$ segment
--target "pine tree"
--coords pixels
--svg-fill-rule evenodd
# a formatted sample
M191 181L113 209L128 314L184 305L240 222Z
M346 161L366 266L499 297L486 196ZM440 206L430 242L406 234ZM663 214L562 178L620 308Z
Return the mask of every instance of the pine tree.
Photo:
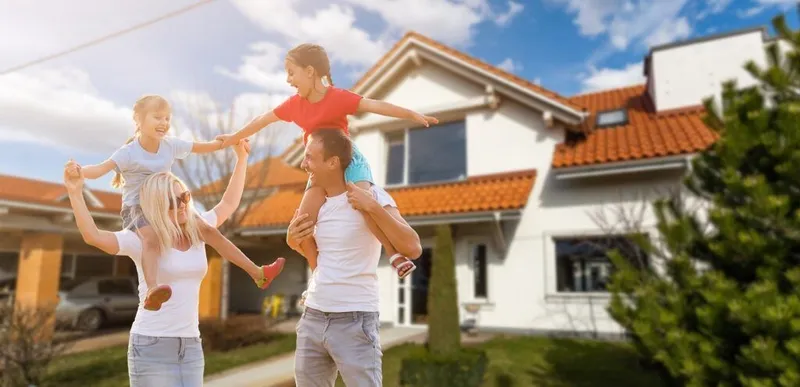
M751 60L744 67L758 82L757 86L738 90L735 81L723 85L723 111L719 113L711 99L704 100L707 111L706 124L719 133L719 140L709 149L694 159L684 187L709 205L707 219L682 207L679 200L661 200L654 205L662 245L659 249L645 240L639 242L653 255L664 254L663 270L639 271L615 253L610 256L618 269L611 282L612 299L609 309L611 315L632 335L634 345L643 357L660 366L675 384L691 386L800 386L800 54L800 33L789 29L782 15L772 20L780 38L790 45L788 52L781 52L776 41L766 47L767 67L761 68Z

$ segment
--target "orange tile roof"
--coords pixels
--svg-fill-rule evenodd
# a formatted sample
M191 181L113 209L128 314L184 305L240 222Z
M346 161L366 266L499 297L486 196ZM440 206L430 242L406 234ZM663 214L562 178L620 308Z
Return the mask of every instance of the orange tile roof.
M246 181L246 188L253 189L260 187L275 187L290 184L306 183L308 177L307 173L301 169L290 166L280 157L269 157L248 167ZM228 184L229 177L218 180L201 188L199 191L208 193L223 192Z
M404 187L388 190L396 202L401 213L404 217L441 215L504 210L514 210L523 208L526 204L536 178L536 170L525 170L516 172L472 177L463 181L447 183ZM288 225L295 210L299 206L304 190L304 184L291 187L285 187L252 207L250 213L242 222L242 227L279 227Z
M361 86L388 61L391 56L395 54L406 41L413 39L417 40L447 54L466 62L527 89L563 104L578 111L582 111L583 107L570 99L544 88L529 81L485 62L414 31L410 31L401 39L368 70L354 85L350 90L354 90Z
M656 113L644 85L634 86L580 95L570 98L575 103L587 107L591 113L584 126L585 138L571 143L557 144L551 164L556 168L581 166L694 153L706 149L717 139L718 135L706 126L701 120L705 111L702 106L694 106L677 110ZM597 112L627 107L628 123L621 126L594 129L594 125Z
M37 204L68 208L70 207L68 200L58 200L64 197L67 193L65 188L62 184L30 179L16 176L0 175L0 200L5 200L21 202L32 204ZM121 209L121 195L116 193L96 190L90 190L95 197L103 204L103 208L97 208L88 203L90 209L100 212L113 213L119 213Z

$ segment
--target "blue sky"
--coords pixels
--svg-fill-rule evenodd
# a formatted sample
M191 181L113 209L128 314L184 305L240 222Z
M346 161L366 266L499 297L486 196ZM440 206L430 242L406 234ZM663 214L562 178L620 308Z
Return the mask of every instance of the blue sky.
M649 46L755 26L767 26L775 14L788 11L791 26L799 24L790 0L333 0L218 0L184 14L90 48L0 77L0 173L60 182L62 166L70 156L83 164L101 162L133 132L130 108L140 95L154 93L166 96L181 113L190 105L203 118L215 113L207 108L216 102L224 112L235 102L237 127L254 113L269 109L291 93L284 81L282 59L288 47L307 40L325 45L332 58L334 79L339 87L348 87L407 30L413 29L565 95L641 82L641 62ZM16 37L0 41L0 70L68 48L192 4L198 0L77 0L73 2L45 0L34 2L0 2L0 36ZM299 133L296 127L285 125L277 128L279 135L260 138L259 147L276 153ZM176 115L175 128L187 136L190 122L184 113ZM94 188L109 189L110 176L91 183Z

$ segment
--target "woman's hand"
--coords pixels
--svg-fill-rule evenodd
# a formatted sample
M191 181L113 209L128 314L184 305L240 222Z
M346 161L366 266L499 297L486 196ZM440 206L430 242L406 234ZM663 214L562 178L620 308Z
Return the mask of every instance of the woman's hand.
M83 190L84 184L84 177L80 165L75 162L75 161L71 159L65 164L64 175L64 184L68 191L72 191L74 192Z
M243 139L238 142L234 148L235 153L238 159L247 159L251 149L249 143L249 139Z

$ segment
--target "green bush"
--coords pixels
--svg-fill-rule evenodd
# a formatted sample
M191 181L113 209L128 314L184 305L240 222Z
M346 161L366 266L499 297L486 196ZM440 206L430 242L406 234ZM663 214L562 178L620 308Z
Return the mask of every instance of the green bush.
M268 325L263 316L257 315L252 315L248 316L233 316L225 321L217 320L211 320L201 321L199 326L203 343L203 347L205 351L227 351L256 344L269 342L280 336L270 330Z
M446 355L437 355L427 352L412 355L403 359L400 372L400 385L411 387L441 387L445 386L476 387L481 385L488 365L488 359L485 351L477 349L464 349L452 354Z

